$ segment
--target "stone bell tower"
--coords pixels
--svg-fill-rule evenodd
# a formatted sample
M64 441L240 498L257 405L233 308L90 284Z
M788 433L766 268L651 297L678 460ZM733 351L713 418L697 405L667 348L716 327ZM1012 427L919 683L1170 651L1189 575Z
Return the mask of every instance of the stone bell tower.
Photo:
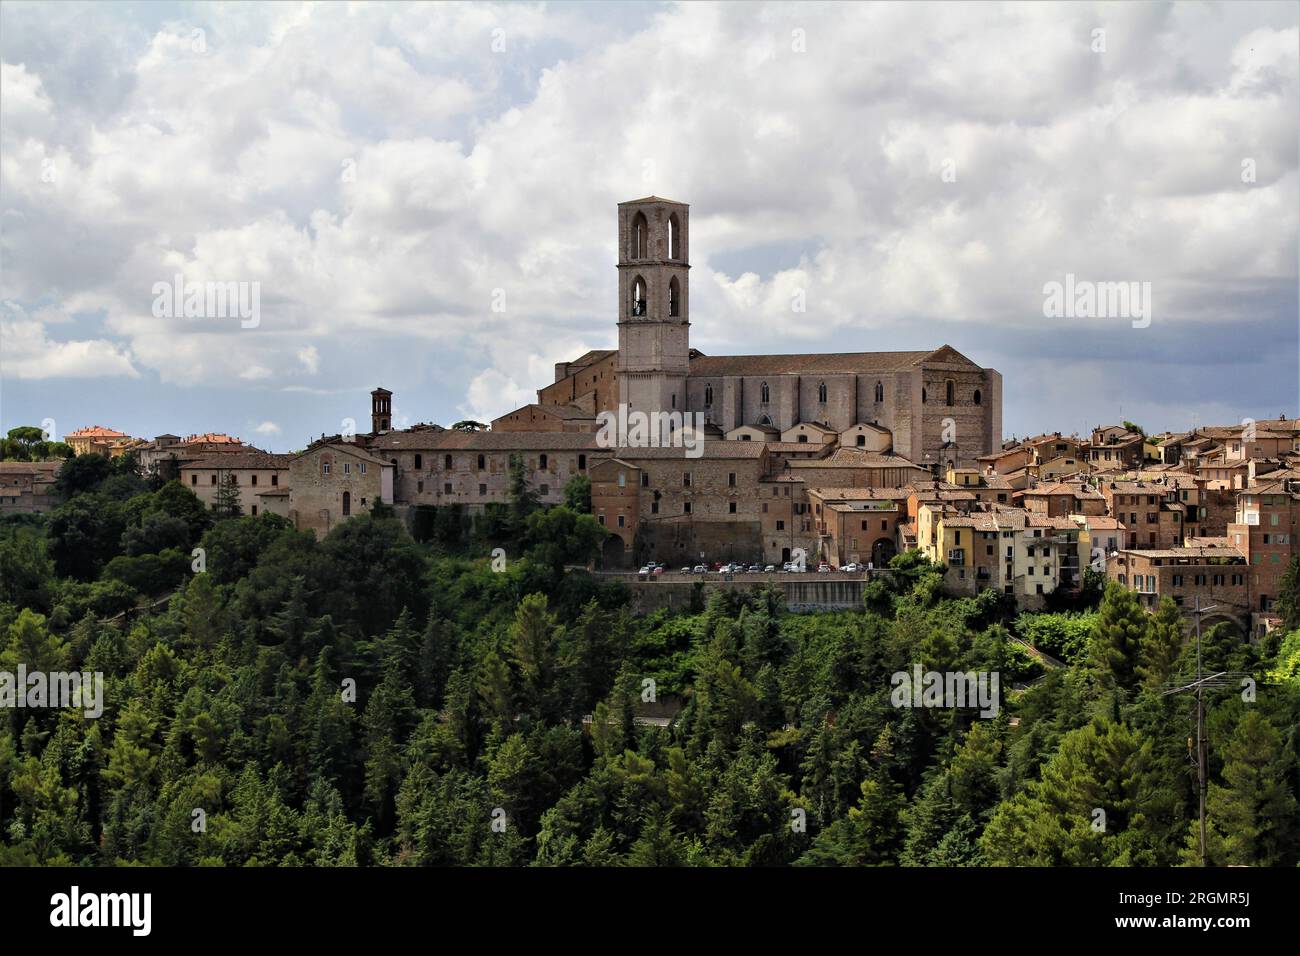
M391 401L392 391L379 387L371 392L372 400L372 434L377 436L388 432L391 427Z
M688 292L689 250L689 205L652 196L618 204L619 287L618 358L619 401L632 412L686 412L686 380L689 368L689 296Z

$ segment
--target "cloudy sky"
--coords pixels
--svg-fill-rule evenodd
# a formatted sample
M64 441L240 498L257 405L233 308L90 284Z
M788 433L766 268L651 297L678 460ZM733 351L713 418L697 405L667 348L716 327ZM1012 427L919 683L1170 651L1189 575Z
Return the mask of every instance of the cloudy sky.
M294 449L352 417L366 430L370 388L393 389L396 424L492 417L533 398L559 360L616 344L615 205L652 193L692 204L691 343L708 354L919 349L947 343L1004 374L1005 433L1081 429L1123 417L1156 429L1299 412L1297 3L1151 4L515 4L499 5L5 3L0 10L0 428L52 419L59 434L95 422L140 435L225 430L273 450ZM1044 285L1065 278L1151 283L1152 319L1044 317ZM185 280L259 283L260 321L156 315L154 285Z

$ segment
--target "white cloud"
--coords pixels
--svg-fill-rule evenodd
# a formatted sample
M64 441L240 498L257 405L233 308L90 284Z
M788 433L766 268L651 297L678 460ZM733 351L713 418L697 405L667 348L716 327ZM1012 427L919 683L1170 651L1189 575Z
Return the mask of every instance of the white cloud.
M26 317L21 310L7 302L4 308L6 315L0 317L0 373L20 380L126 376L134 378L139 375L128 352L113 343L103 339L91 339L55 341L46 337L44 324L38 319Z
M737 5L691 4L664 7L552 8L539 4L217 6L149 31L126 12L44 22L36 8L7 9L3 54L1 296L27 304L19 378L60 376L67 367L146 371L175 386L263 387L347 367L356 340L382 341L403 354L477 354L483 365L440 370L466 390L457 412L487 419L532 399L556 360L615 343L614 204L650 192L692 202L692 342L708 352L871 348L936 318L1009 331L1040 326L1042 283L1061 276L1152 281L1164 314L1230 322L1251 316L1212 295L1237 279L1294 288L1300 185L1296 167L1297 39L1295 8L1119 5ZM256 331L154 318L148 307L151 284L180 272L190 279L260 281L263 319ZM34 305L54 300L52 316L103 315L94 339L55 343ZM1091 29L1106 27L1107 53L1090 51ZM1239 180L1244 157L1257 161L1257 182ZM806 30L807 53L791 49L792 28ZM808 312L793 313L790 298L802 289ZM506 293L506 312L491 311L495 289ZM946 159L955 162L956 183L939 176ZM194 26L206 30L203 53L191 41Z
M271 437L279 436L282 432L281 428L277 423L268 420L262 422L254 427L253 431L260 436Z

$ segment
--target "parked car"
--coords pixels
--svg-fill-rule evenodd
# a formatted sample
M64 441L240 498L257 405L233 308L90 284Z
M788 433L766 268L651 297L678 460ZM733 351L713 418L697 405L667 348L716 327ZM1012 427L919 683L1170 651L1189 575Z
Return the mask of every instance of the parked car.
M692 573L691 567L685 566L680 569L680 573L688 574Z
M766 565L764 569L765 573L771 573L775 572L775 566L768 564L770 565Z
M840 568L841 571L851 573L856 573L861 571L863 567L855 562L851 562L844 565Z
M819 572L829 572L832 570L828 563L823 562L818 565L817 570Z
M699 574L707 573L709 569L705 565L701 564L694 567L693 572Z
M748 570L752 573L759 573L763 570L762 565L756 563L750 566Z
M653 569L652 574L658 575L664 573L666 569L663 565L658 565Z
M640 568L639 573L648 575L648 574L652 573L652 568L648 565Z

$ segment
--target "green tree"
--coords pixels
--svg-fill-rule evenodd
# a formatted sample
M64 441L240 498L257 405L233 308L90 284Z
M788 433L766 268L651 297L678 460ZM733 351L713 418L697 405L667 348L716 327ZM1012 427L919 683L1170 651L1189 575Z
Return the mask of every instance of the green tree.
M226 472L220 476L215 500L212 507L213 513L220 518L234 518L242 515L243 511L240 499L241 493L236 474L232 472Z
M1095 621L1090 641L1090 654L1092 669L1105 688L1130 688L1134 686L1144 644L1149 645L1148 637L1149 623L1147 616L1138 603L1135 594L1114 581L1107 587Z
M1288 782L1294 771L1294 755L1285 752L1281 735L1257 709L1251 708L1239 722L1223 751L1222 784L1210 783L1207 804L1208 825L1214 831L1207 836L1211 865L1270 866L1295 866L1300 848L1300 815ZM1199 862L1199 824L1193 821L1188 837L1187 862Z
M590 514L592 509L591 502L591 480L586 474L579 474L570 479L564 487L564 505L578 514Z

